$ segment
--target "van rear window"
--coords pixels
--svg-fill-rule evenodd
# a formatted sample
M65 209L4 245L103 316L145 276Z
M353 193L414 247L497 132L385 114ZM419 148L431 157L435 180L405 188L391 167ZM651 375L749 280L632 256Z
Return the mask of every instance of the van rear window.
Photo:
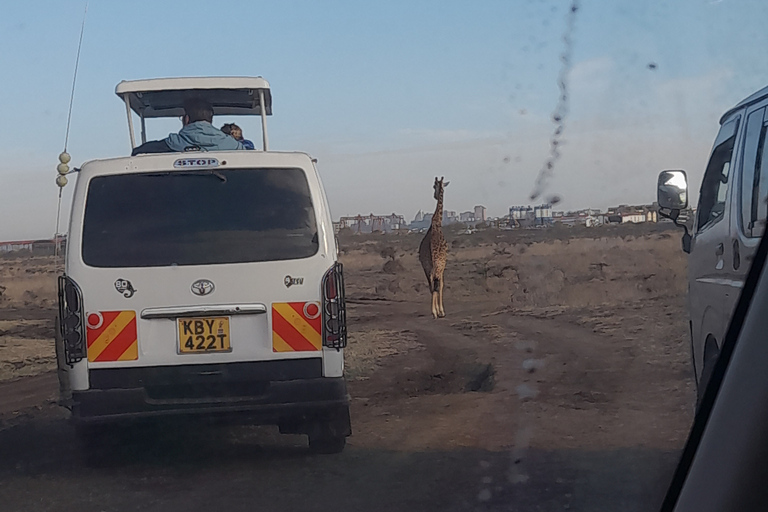
M179 171L101 176L90 180L86 202L82 241L82 257L86 264L95 267L149 267L179 265L203 265L299 259L315 255L318 249L318 238L313 206L305 173L300 169L259 168L222 170Z

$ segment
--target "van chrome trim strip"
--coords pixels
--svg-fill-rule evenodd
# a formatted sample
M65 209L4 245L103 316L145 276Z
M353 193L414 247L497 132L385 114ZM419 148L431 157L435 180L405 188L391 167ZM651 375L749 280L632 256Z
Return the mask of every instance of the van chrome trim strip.
M738 280L734 280L722 278L697 278L696 281L700 283L720 285L724 286L728 286L741 289L744 285L744 281Z
M267 314L267 307L263 304L227 304L225 305L209 305L148 308L142 310L140 315L142 319L147 319L166 318L170 319L192 317L203 315L224 315L228 316L241 315Z

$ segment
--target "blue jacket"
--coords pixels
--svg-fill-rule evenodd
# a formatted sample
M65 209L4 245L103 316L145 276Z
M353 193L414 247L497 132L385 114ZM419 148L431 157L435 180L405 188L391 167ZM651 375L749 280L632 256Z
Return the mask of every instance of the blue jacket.
M199 146L202 151L245 150L244 145L215 127L206 121L198 121L186 125L180 130L178 134L173 133L168 136L165 141L171 151L182 152L189 146Z

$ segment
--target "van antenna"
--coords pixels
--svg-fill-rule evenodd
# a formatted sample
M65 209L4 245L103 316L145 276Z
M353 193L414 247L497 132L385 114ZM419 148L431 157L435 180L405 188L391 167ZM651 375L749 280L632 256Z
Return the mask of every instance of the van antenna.
M67 153L68 141L70 130L71 119L76 82L83 37L88 5L86 1L81 27L74 71L68 112L65 139L64 148L63 152L59 155L59 163L57 167L58 175L56 179L56 183L59 188L57 210L55 233L54 237L55 257L54 265L57 269L60 249L60 224L62 197L63 187L67 184L67 180L66 176L70 171L68 164L72 157Z

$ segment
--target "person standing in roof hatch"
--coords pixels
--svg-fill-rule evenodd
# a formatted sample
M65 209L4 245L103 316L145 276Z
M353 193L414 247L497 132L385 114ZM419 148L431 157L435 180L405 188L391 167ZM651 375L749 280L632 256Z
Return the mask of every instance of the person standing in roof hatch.
M199 98L193 98L184 103L185 114L182 119L183 126L179 133L172 133L165 139L154 141L149 141L135 148L132 152L132 156L149 153L183 152L189 150L212 151L245 150L243 144L212 125L213 115L213 107L206 101Z
M246 150L254 150L255 148L253 142L243 137L242 129L234 123L230 123L222 125L221 129L224 133L230 135L238 141L242 143Z

